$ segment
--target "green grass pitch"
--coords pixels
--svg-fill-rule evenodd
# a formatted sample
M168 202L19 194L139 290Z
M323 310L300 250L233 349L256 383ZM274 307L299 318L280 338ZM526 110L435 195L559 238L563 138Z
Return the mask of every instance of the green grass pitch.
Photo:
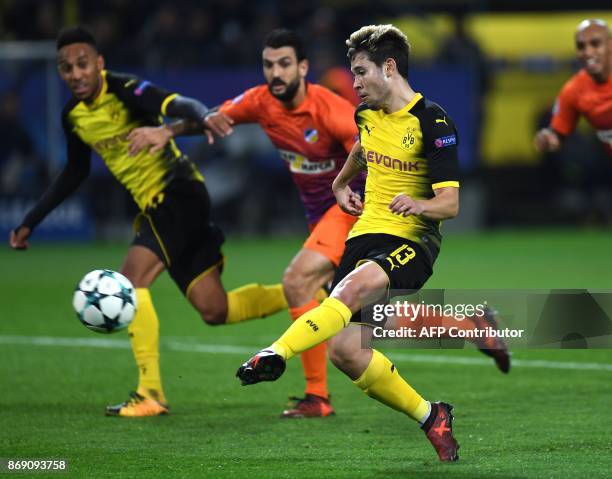
M134 387L137 374L125 332L106 337L89 331L79 324L70 306L73 287L84 273L95 268L119 268L126 245L42 245L34 239L28 252L0 251L0 458L67 458L70 462L69 477L361 478L428 477L484 478L609 477L612 470L612 351L515 351L514 358L525 361L504 377L478 351L402 351L396 363L403 376L429 400L445 399L455 405L455 431L461 447L458 464L440 464L416 423L366 397L330 365L330 386L338 416L323 420L282 420L278 417L289 395L300 395L304 389L299 360L290 362L287 373L277 382L242 388L233 376L240 363L259 348L268 345L289 323L287 313L242 325L214 328L204 325L165 274L152 290L161 325L162 375L173 413L166 417L131 420L103 417L104 405L123 401ZM468 288L612 288L611 231L554 230L448 236L428 287ZM224 249L228 260L222 280L229 289L247 282L277 282L301 241L294 239L230 240ZM537 366L537 359L561 367ZM445 357L445 362L426 361L428 357Z

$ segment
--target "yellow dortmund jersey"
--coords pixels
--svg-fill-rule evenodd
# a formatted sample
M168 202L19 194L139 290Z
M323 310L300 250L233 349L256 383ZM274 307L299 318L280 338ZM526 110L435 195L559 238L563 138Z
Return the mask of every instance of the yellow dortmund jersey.
M392 213L388 206L396 195L404 193L415 199L428 199L434 197L434 188L447 187L459 187L459 174L457 154L457 133L452 121L441 107L417 94L413 100L401 110L388 114L381 110L371 110L365 104L356 109L355 118L359 129L361 147L366 160L368 173L366 182L364 211L349 234L349 238L370 233L382 233L397 236L418 242L431 241L438 246L440 241L439 222L413 215L406 217Z
M176 178L189 178L203 181L202 177L192 163L184 157L172 140L163 150L151 155L146 148L133 158L128 156L128 134L138 126L160 126L167 105L177 96L133 76L103 71L102 76L103 83L99 94L92 102L88 103L73 98L65 107L62 116L63 125L67 139L69 161L89 161L92 149L99 154L111 172L128 190L141 210L145 209L170 181Z

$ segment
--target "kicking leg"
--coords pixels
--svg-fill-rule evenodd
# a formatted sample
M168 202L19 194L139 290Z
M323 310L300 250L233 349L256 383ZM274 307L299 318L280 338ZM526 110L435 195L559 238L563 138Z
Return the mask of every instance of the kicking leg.
M258 382L275 380L284 372L286 360L303 351L337 334L347 326L353 314L360 310L363 305L370 304L383 297L389 284L388 276L378 264L368 261L346 276L336 287L329 298L318 307L302 316L269 348L261 351L241 366L236 373L243 385L254 384ZM420 422L426 434L442 461L456 461L458 446L452 435L452 407L445 403L428 403L400 377L395 367L384 355L375 350L361 349L361 328L352 327L332 343L331 360L342 370L368 395L388 406L403 412Z
M330 297L325 300L319 307L309 311L294 322L281 337L268 348L261 351L239 368L237 375L241 380L243 385L254 384L261 381L269 381L277 379L284 371L284 364L286 360L329 339L344 328L349 322L353 314L361 309L362 305L374 302L385 294L388 284L388 278L386 274L378 264L368 261L349 273L334 289Z

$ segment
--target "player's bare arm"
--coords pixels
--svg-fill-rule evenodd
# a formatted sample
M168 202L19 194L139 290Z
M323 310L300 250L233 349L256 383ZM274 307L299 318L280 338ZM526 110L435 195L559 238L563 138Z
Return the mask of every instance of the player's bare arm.
M434 189L435 198L424 200L417 200L403 193L396 195L389 205L389 209L394 213L406 217L410 215L422 216L428 219L437 221L454 218L459 213L459 189L454 187L444 187L442 188Z
M332 184L332 188L338 204L343 211L354 216L358 216L362 214L363 210L363 206L360 195L352 191L349 184L353 178L363 171L367 169L365 158L359 140L354 145L342 169Z
M128 150L129 156L135 156L143 150L148 148L149 153L153 154L163 149L173 137L172 132L168 125L165 124L158 127L142 127L132 130L128 136L129 143Z
M24 250L29 247L28 240L32 232L39 223L65 199L71 195L88 176L90 168L90 158L88 153L80 149L80 146L75 146L74 142L69 139L68 143L67 162L64 168L32 209L18 226L11 231L9 239L9 244L11 248L18 250Z
M554 152L559 150L562 143L562 139L555 131L550 128L544 128L538 131L534 139L534 145L537 151L542 152Z
M150 153L154 153L164 148L171 139L177 137L194 135L204 133L207 137L209 144L214 144L214 134L222 138L233 133L233 119L223 113L216 111L211 111L204 119L203 124L193 120L181 120L156 127L143 127L133 130L128 137L130 144L128 150L130 156L134 156L147 147Z

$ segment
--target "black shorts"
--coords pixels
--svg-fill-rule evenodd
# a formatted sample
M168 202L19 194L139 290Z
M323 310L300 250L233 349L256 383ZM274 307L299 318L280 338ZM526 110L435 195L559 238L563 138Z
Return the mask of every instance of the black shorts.
M154 252L164 263L171 277L185 295L193 281L200 278L216 267L222 270L223 260L221 249L224 239L222 231L210 221L210 198L205 185L201 181L180 179L172 181L158 197L158 201L137 216L134 226L136 234L132 244L146 247Z
M433 272L433 265L439 251L436 246L427 242L423 245L400 237L384 234L365 234L349 239L346 243L346 248L333 280L332 289L357 267L367 261L372 261L376 263L382 268L389 278L389 288L387 297L381 300L386 302L394 296L403 295L408 291L414 292L422 288ZM351 317L351 322L364 323L371 323L366 319L372 315L367 312L368 306Z

